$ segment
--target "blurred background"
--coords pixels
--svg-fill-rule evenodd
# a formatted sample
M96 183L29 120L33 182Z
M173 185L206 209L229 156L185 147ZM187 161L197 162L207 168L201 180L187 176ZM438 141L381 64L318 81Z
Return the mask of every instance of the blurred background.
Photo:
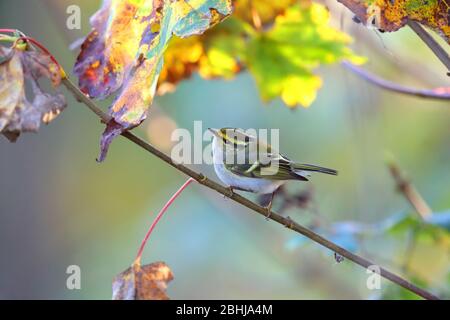
M146 122L135 132L166 152L170 152L170 133L177 127L193 131L193 122L200 119L205 127L280 128L281 149L293 159L339 169L339 177L315 176L312 183L290 183L287 190L292 194L308 194L306 206L286 209L284 214L307 225L317 220L326 225L344 221L377 224L396 214L413 212L406 200L398 192L385 163L386 153L392 154L435 212L442 212L450 209L450 103L406 97L383 91L363 81L340 66L336 65L318 69L325 82L311 108L288 109L279 99L268 104L262 102L252 77L244 72L231 81L205 81L196 76L180 84L175 92L157 98ZM24 134L14 145L0 138L0 299L110 299L112 278L131 264L142 238L156 213L186 179L182 174L120 137L115 141L104 164L96 163L102 126L90 111L67 94L69 107L56 121L36 134ZM262 218L203 187L193 184L177 199L152 236L143 256L144 262L166 261L176 277L169 285L168 294L172 299L356 299L379 298L385 291L366 289L367 271L347 261L337 264L332 254L281 226ZM392 34L369 30L351 21L352 13L332 0L326 2L331 11L334 25L354 37L353 51L370 59L365 68L396 82L423 88L450 86L443 67L424 44L407 28ZM0 27L17 28L45 44L67 70L71 70L77 54L69 49L69 44L90 32L89 17L100 7L101 1L31 0L0 0ZM367 237L357 252L443 295L449 292L449 243L426 241L418 243L410 257L405 257L409 236L405 235L378 234ZM66 8L74 3L82 8L82 30L66 30ZM81 271L81 290L67 290L66 285L66 267L79 264ZM211 166L194 167L217 180ZM405 259L410 259L408 269L401 268ZM382 286L386 291L390 284L383 279ZM106 110L108 101L100 103ZM275 200L274 209L282 204Z

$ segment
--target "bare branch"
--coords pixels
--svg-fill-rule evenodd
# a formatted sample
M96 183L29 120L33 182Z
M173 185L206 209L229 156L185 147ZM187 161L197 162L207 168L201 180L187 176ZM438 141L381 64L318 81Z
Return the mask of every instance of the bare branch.
M135 135L131 131L126 131L121 135L173 167L194 179L199 183L223 195L261 215L286 227L333 251L360 266L367 268L376 264L345 249L328 240L307 228L295 222L289 217L286 218L272 211L267 217L267 209L259 205L236 193L230 193L229 189L211 180L202 174L195 171L181 164L176 163L167 155ZM391 272L384 268L380 267L380 275L425 299L435 300L439 298L431 293L417 286L403 278ZM110 116L106 114L91 100L82 93L75 84L65 77L62 82L75 97L79 101L85 104L105 122L109 121Z
M386 80L378 76L373 74L362 68L347 61L343 61L341 64L347 69L367 81L383 89L394 92L407 95L423 98L443 100L450 100L450 88L423 89L419 89L411 88L401 85L391 81Z
M424 220L432 214L432 210L411 182L405 178L405 177L398 165L393 162L388 164L390 172L396 183L398 189L408 201L415 210L422 220Z
M432 215L432 210L424 199L414 186L404 175L402 171L398 165L392 160L388 165L390 172L396 183L398 189L408 201L415 210L419 217L423 221ZM408 272L417 244L417 234L421 229L423 225L421 225L411 230L408 238L407 245L405 251L405 259L402 268L403 272Z
M436 56L446 67L448 71L448 75L450 75L450 56L426 30L417 22L410 20L408 20L407 24L421 39L433 52Z

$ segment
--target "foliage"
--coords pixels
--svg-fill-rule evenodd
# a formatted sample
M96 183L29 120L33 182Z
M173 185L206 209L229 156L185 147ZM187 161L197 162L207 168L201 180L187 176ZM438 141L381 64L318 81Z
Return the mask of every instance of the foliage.
M313 73L318 66L337 62L343 58L359 64L363 59L354 55L347 46L351 40L348 36L329 26L329 13L324 6L304 1L283 1L279 2L257 1L236 1L236 12L228 19L217 27L190 41L173 39L167 51L166 61L160 82L164 92L179 81L189 76L197 69L202 77L207 78L221 77L229 78L247 67L254 77L264 100L269 100L280 96L289 107L300 105L307 107L315 100L317 92L322 83L321 78ZM181 63L180 59L185 51L196 52L187 59L185 64Z
M65 97L58 93L52 94L44 92L38 82L39 78L46 78L50 80L55 87L59 86L61 79L59 68L51 59L49 55L36 51L27 50L27 45L23 44L17 44L11 48L0 47L0 132L11 141L15 141L22 132L35 132L39 129L41 122L46 124L50 122L65 108L66 104ZM26 98L26 87L27 81L31 86L31 90L34 96L31 102Z
M93 30L83 43L80 54L75 65L75 73L80 77L80 88L92 97L97 98L104 98L122 88L110 110L113 120L107 126L102 139L102 148L99 161L104 160L109 145L113 138L120 134L125 130L138 125L145 119L147 109L153 100L157 82L163 62L163 55L170 40L174 34L182 38L201 33L231 13L231 2L226 0L167 1L133 0L121 1L117 0L106 0L101 8L92 19Z
M416 215L395 215L390 219L394 222L385 229L388 234L395 235L403 234L411 230L415 230L415 240L429 242L438 243L446 248L450 249L450 229L449 227L450 215L447 211L442 213L434 213L424 220L417 218Z
M151 104L156 90L161 94L172 90L179 81L188 77L196 70L205 78L221 77L230 78L246 67L254 76L264 101L280 96L286 104L292 107L299 105L308 106L314 101L323 80L312 72L322 64L334 63L342 59L349 59L356 63L363 61L353 54L347 46L351 42L348 36L328 26L329 14L324 6L306 1L283 0L279 2L238 0L234 2L236 11L233 17L204 35L199 35L231 13L231 2L226 0L168 1L112 1L105 1L103 7L92 17L93 30L83 43L74 71L79 77L80 88L91 97L102 99L122 89L109 111L113 118L102 137L100 161L105 158L110 142L125 130L137 126L145 119L147 110Z
M169 267L164 262L157 262L147 265L142 266L139 262L135 262L132 266L115 277L113 284L113 300L168 300L169 298L165 292L167 285L167 283L173 280L173 274Z

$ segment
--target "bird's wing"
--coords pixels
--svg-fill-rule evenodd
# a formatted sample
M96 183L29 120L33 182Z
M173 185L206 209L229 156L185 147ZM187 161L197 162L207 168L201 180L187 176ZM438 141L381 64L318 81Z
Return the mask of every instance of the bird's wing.
M240 164L225 164L228 170L237 175L245 177L254 178L261 178L273 180L290 180L294 179L299 180L308 181L308 179L298 174L293 170L291 161L283 156L278 154L274 155L269 153L268 160L262 162L258 161Z

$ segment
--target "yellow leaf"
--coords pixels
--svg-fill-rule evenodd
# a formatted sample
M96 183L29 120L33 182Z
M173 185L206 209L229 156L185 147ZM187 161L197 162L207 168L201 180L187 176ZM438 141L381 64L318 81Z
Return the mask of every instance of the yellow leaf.
M309 107L313 103L317 96L317 92L320 88L322 84L322 80L317 76L312 76L304 78L298 77L290 77L284 81L283 87L281 95L282 100L289 106L294 107L298 105L301 105L305 107Z

